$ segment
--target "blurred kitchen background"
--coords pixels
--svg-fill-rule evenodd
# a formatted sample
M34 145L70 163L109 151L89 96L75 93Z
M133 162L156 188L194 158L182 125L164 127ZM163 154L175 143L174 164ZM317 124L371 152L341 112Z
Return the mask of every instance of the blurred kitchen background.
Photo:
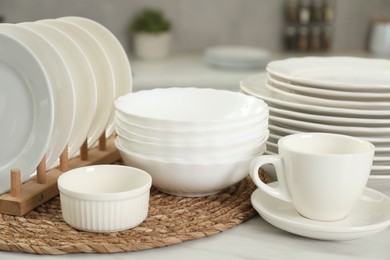
M225 71L205 65L202 56L205 49L212 46L225 45L250 46L269 50L275 58L297 55L369 55L368 46L373 23L379 19L390 19L390 0L384 0L232 0L65 0L0 0L0 13L4 22L14 23L66 16L82 16L95 20L109 29L119 40L128 53L134 74L134 90L155 87L201 85L205 87L212 87L217 84L227 88L238 89L238 79L254 73L251 71ZM133 35L130 30L130 26L136 15L147 7L158 9L170 20L172 26L170 53L165 59L142 61L133 55ZM321 18L316 18L316 7L329 8L327 15L323 12ZM326 44L313 41L308 35L326 37ZM296 8L294 15L290 12Z

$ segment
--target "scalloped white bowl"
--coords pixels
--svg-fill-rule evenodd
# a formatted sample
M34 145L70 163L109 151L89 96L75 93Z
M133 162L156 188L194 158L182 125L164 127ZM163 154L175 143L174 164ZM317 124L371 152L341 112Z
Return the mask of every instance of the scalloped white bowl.
M136 139L143 142L148 142L165 145L172 145L176 144L187 145L204 145L212 143L231 143L240 140L248 139L254 136L263 135L268 131L268 120L264 119L255 124L251 124L239 131L228 129L222 130L214 134L200 133L202 134L190 133L189 131L179 132L174 132L170 131L166 132L162 132L161 129L153 129L154 133L145 132L145 129L139 128L134 129L133 126L126 123L117 118L116 119L116 133L119 135L128 139ZM159 133L163 133L160 136Z
M261 127L268 128L268 109L262 114L260 114L258 118L254 118L247 122L230 126L231 127L216 126L212 127L206 126L201 128L199 127L195 128L187 127L184 122L181 127L177 126L169 129L161 127L152 127L134 123L125 118L117 111L116 112L115 121L116 125L123 129L125 129L137 135L145 136L151 138L170 140L174 140L180 142L185 142L190 140L194 142L202 142L208 140L212 140L224 138L228 139L237 137L255 128Z
M230 140L230 142L219 142L216 140L208 143L192 144L165 144L146 142L135 139L129 139L120 135L118 131L116 140L123 148L129 151L134 152L148 156L152 156L169 159L178 159L191 162L195 161L224 159L226 157L239 156L251 156L258 153L261 147L264 145L268 138L268 129L262 133L245 138L234 140Z
M190 162L166 159L148 156L126 150L115 140L116 145L125 164L134 167L147 171L153 177L153 185L160 190L164 192L172 195L190 197L200 197L215 194L228 187L237 183L248 176L249 163L256 155L242 158L218 160L211 160L203 162ZM258 154L262 154L265 149L264 145L264 150Z
M185 129L207 128L215 126L220 127L230 127L238 124L242 124L257 118L266 111L268 111L268 106L264 101L254 97L240 93L224 90L201 88L157 88L150 90L146 90L128 94L120 97L115 102L116 110L125 118L127 122L132 122L139 125L158 128L172 128L181 127Z

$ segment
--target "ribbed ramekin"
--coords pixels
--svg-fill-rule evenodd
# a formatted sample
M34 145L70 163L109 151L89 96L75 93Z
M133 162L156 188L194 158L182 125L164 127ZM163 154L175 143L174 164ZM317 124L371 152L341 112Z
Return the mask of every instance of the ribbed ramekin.
M132 228L140 224L147 217L148 211L150 190L152 182L151 176L146 171L131 167L119 165L98 165L94 166L80 167L69 171L61 175L58 180L58 186L60 193L62 213L65 222L77 229L86 231L99 232L111 232L124 230Z

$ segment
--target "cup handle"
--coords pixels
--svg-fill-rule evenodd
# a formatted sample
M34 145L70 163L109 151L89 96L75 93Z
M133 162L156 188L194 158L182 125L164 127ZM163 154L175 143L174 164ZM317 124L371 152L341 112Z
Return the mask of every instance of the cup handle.
M250 169L250 175L256 186L271 196L275 197L279 199L287 202L291 202L292 200L287 187L285 175L284 165L281 157L277 155L263 155L255 158L251 161L249 169ZM276 174L278 180L278 184L276 187L272 187L264 183L260 178L258 172L259 168L266 164L270 164L274 166Z

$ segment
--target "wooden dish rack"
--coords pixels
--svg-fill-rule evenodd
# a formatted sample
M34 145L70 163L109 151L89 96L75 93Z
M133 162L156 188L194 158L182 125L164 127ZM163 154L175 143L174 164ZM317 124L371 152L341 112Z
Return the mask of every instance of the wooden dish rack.
M20 176L20 169L12 169L10 173L11 187L9 193L5 193L0 196L0 213L18 216L22 216L59 194L57 183L58 177L64 172L76 168L90 165L101 164L110 164L120 160L120 155L114 143L115 135L106 139L105 132L99 139L97 146L89 149L87 139L80 149L80 156L68 160L68 147L66 147L60 157L60 165L56 168L46 171L46 157L44 156L37 168L37 175L30 180L22 184Z

